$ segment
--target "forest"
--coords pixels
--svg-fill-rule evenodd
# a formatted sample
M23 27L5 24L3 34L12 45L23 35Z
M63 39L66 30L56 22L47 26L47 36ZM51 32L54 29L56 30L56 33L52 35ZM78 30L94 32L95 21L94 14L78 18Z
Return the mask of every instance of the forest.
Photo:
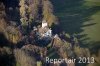
M0 66L100 66L100 19L100 1L98 0L0 0ZM62 63L46 63L46 58L48 57L52 59L66 59L64 58L70 59L74 58L76 62L72 63L66 63L66 61L62 61ZM81 63L80 58L84 58L83 59ZM79 62L80 60L80 64Z

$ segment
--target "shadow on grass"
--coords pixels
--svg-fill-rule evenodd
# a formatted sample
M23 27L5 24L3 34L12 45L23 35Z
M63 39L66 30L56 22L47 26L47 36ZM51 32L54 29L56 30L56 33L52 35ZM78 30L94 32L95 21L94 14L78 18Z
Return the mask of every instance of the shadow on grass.
M3 46L10 47L11 47L11 45L12 43L6 38L4 34L0 32L0 47L5 47Z
M13 43L9 42L9 40L7 40L3 33L0 33L0 66L15 66L15 59L13 54L9 54L13 51L6 48L10 48L11 49L12 48L11 44ZM5 47L5 48L4 49L4 47Z
M20 24L20 19L19 6L19 0L3 0L4 6L5 4L5 9L7 16L8 20L11 21L16 22L17 25Z
M90 49L92 52L90 53L98 54L96 53L100 51L100 41L97 42L91 42L90 41L91 45L88 44Z
M55 13L54 14L58 17L60 24L61 25L59 25L61 29L67 33L71 34L71 35L75 33L76 34L78 34L78 39L84 38L84 42L85 40L89 40L91 38L87 37L87 34L81 35L79 34L81 33L85 30L81 28L84 27L86 27L95 25L96 23L91 22L88 20L93 20L89 18L92 16L90 15L92 15L99 11L100 9L100 7L99 6L87 7L89 6L84 6L84 0L51 0L54 6ZM87 21L89 21L89 23L90 24L82 25Z

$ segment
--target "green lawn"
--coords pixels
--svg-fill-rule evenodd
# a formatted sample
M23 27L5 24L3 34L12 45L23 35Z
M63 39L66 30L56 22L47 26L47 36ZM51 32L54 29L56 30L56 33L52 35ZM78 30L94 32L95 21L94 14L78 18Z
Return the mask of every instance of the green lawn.
M97 48L95 47L100 47L100 1L98 0L51 0L54 6L55 14L58 18L60 23L60 25L65 32L66 30L66 33L72 34L76 33L77 34L79 39L82 44L86 46L92 48L90 47L94 48L93 47Z

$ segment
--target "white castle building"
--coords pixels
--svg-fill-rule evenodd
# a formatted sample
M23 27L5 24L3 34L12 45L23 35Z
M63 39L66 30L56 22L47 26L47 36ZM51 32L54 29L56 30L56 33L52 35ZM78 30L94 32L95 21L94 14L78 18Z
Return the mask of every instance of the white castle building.
M42 28L44 28L48 26L47 22L45 21L47 20L43 20L42 23Z
M48 27L48 22L47 24L46 20L43 20L42 22L42 26L39 32L40 32L42 37L51 37L52 36L52 32L51 28Z

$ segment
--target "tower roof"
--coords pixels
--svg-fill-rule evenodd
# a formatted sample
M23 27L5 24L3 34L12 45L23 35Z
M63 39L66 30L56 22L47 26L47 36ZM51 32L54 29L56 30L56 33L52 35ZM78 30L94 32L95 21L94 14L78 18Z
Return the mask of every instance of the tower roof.
M43 20L42 23L47 23L46 20Z

